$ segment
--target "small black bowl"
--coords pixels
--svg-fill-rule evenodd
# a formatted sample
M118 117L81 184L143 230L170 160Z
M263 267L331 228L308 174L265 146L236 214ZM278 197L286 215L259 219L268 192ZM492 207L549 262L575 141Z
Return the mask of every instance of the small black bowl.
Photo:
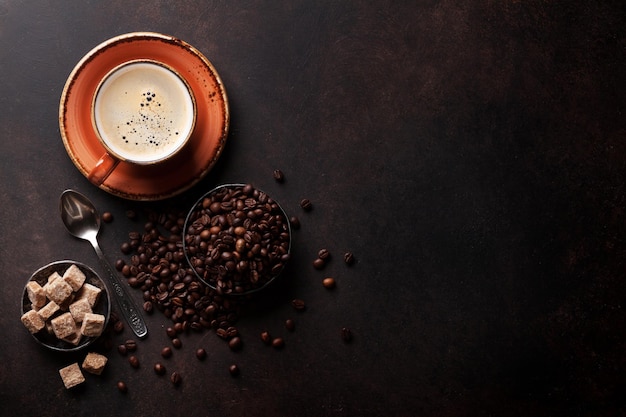
M249 184L224 184L213 189L199 198L189 211L184 224L183 249L187 261L197 277L208 286L220 294L229 295L249 295L264 289L276 280L283 270L290 257L291 245L291 229L288 216L281 206L264 192Z
M40 268L32 274L28 281L35 281L42 286L46 284L48 277L55 272L61 275L73 264L77 266L86 276L85 282L100 288L101 292L98 301L92 309L93 313L102 314L105 318L104 328L106 328L110 315L111 308L109 295L105 284L95 271L88 266L80 262L69 260L60 260L48 264ZM60 339L59 339L45 328L34 334L30 333L38 343L48 348L56 351L71 352L78 351L92 344L98 337L82 337L81 341L76 345ZM21 309L23 315L31 309L31 303L26 288L27 283L24 288Z

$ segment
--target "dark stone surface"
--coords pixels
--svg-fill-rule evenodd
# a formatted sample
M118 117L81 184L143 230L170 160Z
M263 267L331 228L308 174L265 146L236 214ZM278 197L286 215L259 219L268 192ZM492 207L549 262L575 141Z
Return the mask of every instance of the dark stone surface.
M248 2L162 1L53 2L5 0L0 2L0 265L2 288L0 292L0 402L2 415L112 415L477 416L624 415L626 392L624 171L626 167L625 78L626 18L622 2L472 1L334 2L330 1ZM168 320L158 313L148 317L151 334L135 352L142 365L137 371L113 350L103 376L88 376L83 388L66 392L56 370L83 356L45 351L33 341L19 321L20 296L29 273L52 260L71 258L99 267L90 246L67 235L58 215L58 197L65 188L77 188L116 218L100 234L101 245L112 261L121 256L119 245L143 224L125 219L125 210L185 208L206 190L225 182L253 182L302 219L285 284L237 324L245 344L234 353L211 332L182 336L183 346L170 360L160 359ZM223 78L230 100L233 124L225 152L214 170L198 185L177 198L156 203L138 203L113 197L91 185L71 164L60 138L57 118L59 98L69 71L88 50L111 36L138 30L160 31L184 39L206 54ZM183 377L178 388L151 369L158 360ZM264 346L257 335L264 329L286 339L281 351ZM323 246L334 256L325 271L314 270L310 264ZM307 311L295 314L288 302L296 296L307 301ZM358 262L349 269L340 260L343 251L352 250ZM337 288L330 292L320 285L325 275L337 278ZM299 200L306 197L315 205L310 213L301 212ZM275 183L271 172L278 167L285 173L285 184ZM342 343L340 328L352 329L352 343ZM204 347L209 357L200 363L194 356L197 348ZM297 321L293 334L283 330L287 317ZM232 362L241 368L237 379L228 374ZM122 379L129 388L124 396L115 385ZM116 341L131 337L127 329Z

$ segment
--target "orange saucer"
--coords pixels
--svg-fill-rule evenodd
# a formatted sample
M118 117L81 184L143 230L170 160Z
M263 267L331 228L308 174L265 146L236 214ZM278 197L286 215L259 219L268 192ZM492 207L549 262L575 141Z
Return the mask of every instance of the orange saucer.
M90 105L100 80L113 68L127 61L138 59L149 59L162 62L176 70L188 83L193 91L197 106L197 119L195 128L189 142L182 151L173 158L157 166L137 167L121 162L99 188L123 198L143 201L164 199L182 192L197 183L213 166L223 150L229 129L229 111L227 95L221 80L210 61L191 45L173 37L151 32L136 32L118 36L104 42L93 49L82 58L72 71L65 85L61 98L59 112L60 131L64 145L72 161L86 178L96 163L105 152L96 135L91 120Z

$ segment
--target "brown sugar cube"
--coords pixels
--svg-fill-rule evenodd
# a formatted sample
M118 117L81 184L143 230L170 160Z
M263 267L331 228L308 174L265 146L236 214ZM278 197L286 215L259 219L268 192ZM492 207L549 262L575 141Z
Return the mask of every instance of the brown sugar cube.
M106 356L93 352L89 352L85 358L82 365L82 369L87 372L97 375L101 375L103 371L108 360Z
M73 335L76 331L76 324L71 314L72 313L67 312L51 320L52 327L56 337L60 339L64 339Z
M87 313L92 313L92 309L87 299L83 298L73 302L69 307L69 310L75 322L79 323L83 321L84 315Z
M56 271L54 272L48 276L47 281L47 283L50 283L59 278L62 278L60 274Z
M84 283L86 278L85 274L81 271L77 265L73 264L64 272L63 276L63 280L70 285L73 291L77 291L81 288Z
M61 308L53 301L49 301L45 306L38 310L38 313L41 318L45 321L46 321L56 313Z
M67 283L63 280L57 279L47 285L46 286L46 294L48 298L56 303L60 306L62 306L72 294L72 287Z
M26 287L28 297L32 304L33 308L39 308L43 307L46 303L47 299L46 298L46 294L43 288L35 281L29 281Z
M60 274L56 271L54 272L48 276L46 283L43 286L43 288L46 292L47 295L47 289L50 283L51 283L57 279L62 278Z
M85 336L91 337L95 337L99 336L103 332L105 319L103 315L92 313L88 313L84 315L83 321L81 327L81 333Z
M82 287L78 292L76 296L76 300L86 298L93 309L99 299L102 290L96 286L88 283L85 283Z
M45 322L39 315L36 311L32 309L25 313L21 317L21 321L29 331L33 334L37 333L45 327Z
M77 346L80 342L82 338L82 334L80 332L78 328L76 328L76 332L71 335L62 339L62 340L67 342L75 346Z
M66 388L69 389L82 383L86 380L85 379L77 362L70 365L59 370L60 375Z
M76 298L75 293L72 293L63 303L59 305L60 309L61 310L65 312L69 311L69 306L74 302Z

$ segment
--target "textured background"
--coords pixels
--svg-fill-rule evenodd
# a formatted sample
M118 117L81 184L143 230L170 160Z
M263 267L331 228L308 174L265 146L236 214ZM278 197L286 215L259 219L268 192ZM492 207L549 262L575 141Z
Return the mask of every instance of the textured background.
M624 170L626 166L625 81L626 14L621 1L310 1L269 2L257 1L68 1L0 0L0 326L0 415L108 415L477 416L624 415L626 392ZM51 353L36 345L19 322L19 301L27 276L41 265L57 259L72 258L98 267L90 245L69 237L58 216L58 197L65 188L77 188L117 219L99 234L102 248L113 261L129 231L142 228L123 216L127 209L176 207L183 210L203 192L224 182L251 182L268 192L291 213L302 217L285 285L264 306L238 322L245 349L234 353L211 332L184 336L184 346L166 366L183 374L183 385L176 389L150 369L165 343L167 320L158 314L148 317L151 335L137 350L144 367L135 371L114 351L105 374L73 392L64 390L56 370L81 356ZM220 162L200 184L174 199L153 204L121 200L92 186L70 162L60 138L57 118L59 98L67 76L82 56L99 43L117 34L143 30L163 32L186 40L210 58L224 81L231 105L231 132ZM279 334L287 317L295 317L298 327L280 353L262 346L257 335L264 328ZM310 263L323 246L336 256L324 272L314 270ZM288 301L295 296L305 299L309 310L295 316ZM342 325L352 328L355 341L345 346L337 334ZM345 249L354 252L358 263L348 269L339 258ZM329 293L320 284L327 274L337 278L338 288ZM304 215L297 204L305 196L314 202L314 211ZM283 169L288 181L279 186L271 176L274 168ZM199 363L193 355L198 345L208 349L209 359ZM234 361L242 370L239 379L228 376L227 366ZM125 397L114 386L120 379L130 387Z

